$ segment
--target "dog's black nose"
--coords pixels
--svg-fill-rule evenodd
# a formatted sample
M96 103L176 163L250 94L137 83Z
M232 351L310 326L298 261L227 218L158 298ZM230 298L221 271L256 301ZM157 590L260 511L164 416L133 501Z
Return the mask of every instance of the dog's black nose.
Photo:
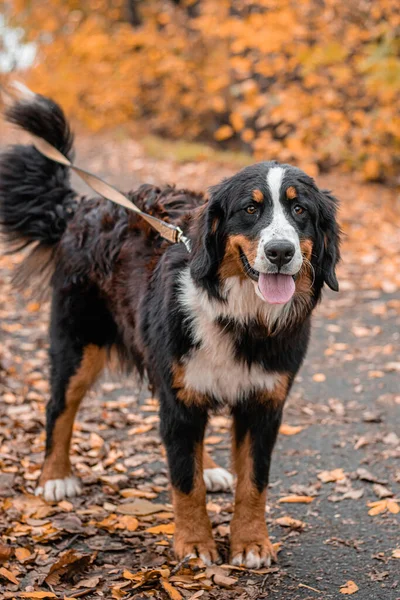
M266 256L271 263L275 265L280 269L284 265L289 263L292 259L295 253L295 249L294 245L290 242L283 240L275 240L267 243L264 247L264 251Z

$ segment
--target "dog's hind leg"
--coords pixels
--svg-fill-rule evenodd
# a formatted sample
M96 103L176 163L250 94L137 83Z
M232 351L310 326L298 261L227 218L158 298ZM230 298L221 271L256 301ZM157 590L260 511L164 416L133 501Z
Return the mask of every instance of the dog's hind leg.
M206 450L204 450L203 461L203 476L207 491L212 492L231 491L233 487L233 477L231 473L217 464Z
M109 311L96 289L89 289L71 285L65 288L62 282L59 287L56 283L53 299L50 330L51 386L51 396L46 409L46 450L44 463L36 494L44 496L46 500L53 501L77 495L81 492L79 482L72 474L69 452L74 420L81 401L102 371L107 357L107 349L111 347L115 341L116 327Z
M46 430L46 455L36 495L43 495L47 501L58 501L64 498L79 495L81 491L79 480L72 475L70 459L70 446L74 421L79 406L84 396L93 384L103 368L106 356L106 350L94 344L89 344L84 347L63 347L58 353L53 353L52 376L52 394L46 410L47 425Z

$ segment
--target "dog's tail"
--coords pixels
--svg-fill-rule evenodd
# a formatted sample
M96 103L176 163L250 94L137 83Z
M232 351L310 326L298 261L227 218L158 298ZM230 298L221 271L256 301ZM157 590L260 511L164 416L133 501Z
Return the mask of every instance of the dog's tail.
M58 244L77 207L77 195L70 187L68 168L45 158L31 145L15 145L4 151L0 157L0 226L6 253L16 252L32 244L36 245L15 277L17 285L24 285L28 275L44 273L49 271ZM44 139L67 157L72 159L73 136L62 110L54 101L34 93L23 86L17 86L18 98L5 112L6 120L27 132Z

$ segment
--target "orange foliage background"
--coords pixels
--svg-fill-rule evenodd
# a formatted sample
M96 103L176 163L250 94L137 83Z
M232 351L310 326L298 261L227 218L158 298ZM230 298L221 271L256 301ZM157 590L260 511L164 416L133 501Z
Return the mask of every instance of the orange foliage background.
M149 131L175 138L198 139L253 152L257 159L276 159L295 163L312 174L339 165L346 170L359 170L367 180L391 179L398 173L400 142L399 94L400 90L400 15L398 0L349 0L345 2L334 0L217 0L186 0L178 6L169 0L135 1L143 23L135 28L127 22L124 0L13 0L11 23L24 26L29 38L39 42L40 51L37 65L27 74L26 81L31 87L60 101L68 113L94 129L134 120L144 122Z

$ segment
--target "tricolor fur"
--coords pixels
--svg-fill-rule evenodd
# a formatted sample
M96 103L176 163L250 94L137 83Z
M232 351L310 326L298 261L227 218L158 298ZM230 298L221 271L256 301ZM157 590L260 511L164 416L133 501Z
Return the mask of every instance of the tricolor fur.
M158 217L180 225L193 244L190 255L182 245L167 245L136 215L101 199L80 199L70 186L68 170L44 158L31 146L14 146L2 155L0 166L0 220L6 240L16 248L35 244L19 282L24 282L27 274L40 275L44 270L51 275L52 305L50 332L51 396L47 409L47 447L39 491L52 500L79 493L79 484L72 478L69 449L74 418L84 394L96 380L114 349L125 369L145 374L160 400L161 432L167 451L176 523L175 550L178 558L193 554L210 563L218 558L205 506L206 489L227 489L233 481L229 473L219 468L202 449L209 411L228 406L233 418L233 460L237 478L234 516L231 525L231 563L256 567L269 564L274 555L265 524L264 509L271 455L280 423L284 403L307 350L312 312L325 284L337 291L335 268L339 258L339 235L336 219L336 202L331 194L318 188L312 178L295 167L265 161L246 168L209 190L209 197L172 187L143 186L129 195L139 207ZM44 97L28 95L7 111L8 120L41 137L69 156L72 151L72 137L61 108Z

